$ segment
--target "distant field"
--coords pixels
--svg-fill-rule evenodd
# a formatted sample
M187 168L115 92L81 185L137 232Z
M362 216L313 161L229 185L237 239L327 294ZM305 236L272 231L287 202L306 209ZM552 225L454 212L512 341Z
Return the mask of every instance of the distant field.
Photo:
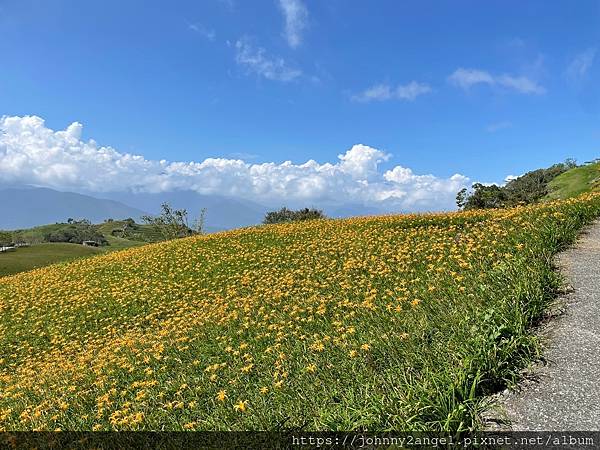
M0 279L0 430L272 430L284 428L311 430L476 430L484 397L519 378L520 369L536 357L540 348L529 328L551 300L560 282L551 265L552 256L575 238L582 226L600 215L600 194L589 194L578 198L509 209L442 214L391 216L316 221L257 227L142 246Z
M0 276L5 276L25 271L59 262L67 261L83 257L97 255L103 251L93 247L86 247L78 244L60 243L44 243L35 245L28 247L22 247L13 252L0 253Z
M69 261L78 258L135 247L141 246L150 242L161 241L161 237L153 227L141 224L134 224L126 238L112 235L112 231L123 227L125 221L112 221L94 225L105 237L109 245L98 247L86 247L79 244L63 243L36 243L44 240L44 236L49 233L56 232L68 224L49 224L15 232L21 239L27 242L34 242L33 246L18 248L15 252L0 253L0 277L34 269L59 262Z

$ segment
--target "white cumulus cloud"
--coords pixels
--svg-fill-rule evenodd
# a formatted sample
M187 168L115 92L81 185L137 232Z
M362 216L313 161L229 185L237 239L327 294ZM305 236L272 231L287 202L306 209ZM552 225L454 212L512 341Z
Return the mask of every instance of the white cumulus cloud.
M512 181L521 177L521 175L507 175L504 180L505 183L508 183Z
M298 165L289 161L251 164L240 159L208 158L201 162L176 162L149 160L142 156L119 152L114 148L100 145L93 140L82 140L82 124L75 122L62 131L55 131L47 127L43 119L35 116L17 117L0 117L0 184L30 184L78 192L167 192L179 190L192 190L202 194L219 194L254 200L269 204L283 201L287 204L294 202L312 202L359 203L372 206L380 206L404 210L426 210L453 209L455 193L470 184L467 177L457 174L448 178L416 174L409 168L398 166L383 172L380 165L391 157L382 150L360 144L354 145L334 162L317 163L314 159Z
M273 57L268 56L264 48L253 45L249 38L245 37L235 42L236 56L236 62L245 67L250 71L271 80L281 81L286 82L294 80L302 75L302 71L289 66L283 58Z
M399 85L395 88L387 84L379 84L369 87L364 91L352 97L353 100L361 102L382 101L391 100L395 99L400 100L414 101L418 96L432 92L431 86L420 82L412 81L405 85Z
M279 6L284 17L285 24L284 31L284 36L290 47L295 48L301 44L302 40L302 31L307 27L308 14L308 10L301 0L278 0Z
M480 84L485 84L491 86L496 86L515 91L524 94L543 94L546 92L545 88L529 78L524 76L514 76L506 74L498 75L494 75L484 70L459 68L447 78L453 84L461 88L466 90L475 85Z

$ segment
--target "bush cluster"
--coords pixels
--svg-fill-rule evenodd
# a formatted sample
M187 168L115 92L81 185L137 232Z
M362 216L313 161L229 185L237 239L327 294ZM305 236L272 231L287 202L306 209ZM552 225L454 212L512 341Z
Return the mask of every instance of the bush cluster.
M64 242L81 244L85 241L94 241L101 245L107 245L108 243L103 234L99 232L96 228L86 221L82 221L80 222L73 222L58 230L45 234L43 239L47 242Z
M263 221L264 224L272 224L288 222L321 219L326 218L322 210L318 210L313 208L305 208L298 210L291 210L285 207L284 207L277 211L272 211L267 213Z

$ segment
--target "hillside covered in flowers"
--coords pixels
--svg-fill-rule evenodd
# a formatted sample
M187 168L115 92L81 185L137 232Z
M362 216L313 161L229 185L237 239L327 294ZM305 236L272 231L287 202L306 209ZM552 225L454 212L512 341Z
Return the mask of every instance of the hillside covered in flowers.
M536 355L538 344L528 331L560 284L551 266L552 255L574 239L581 227L600 215L600 194L588 194L574 199L508 209L439 214L383 216L262 226L154 244L49 267L0 279L0 430L267 430L293 428L343 430L454 430L478 428L477 415L483 397L515 379L519 369Z

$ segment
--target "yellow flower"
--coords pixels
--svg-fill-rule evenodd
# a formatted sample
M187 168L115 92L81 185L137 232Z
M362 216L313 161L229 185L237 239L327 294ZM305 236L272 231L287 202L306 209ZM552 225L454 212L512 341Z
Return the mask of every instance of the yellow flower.
M356 357L357 356L357 352L356 350L352 350L349 352L349 356L352 358Z
M366 344L362 344L360 348L365 351L371 350L369 349L371 348L369 344L365 343Z
M227 397L226 392L225 390L220 390L217 395L216 398L218 401L223 402L226 398Z
M265 394L268 392L268 388L266 387L261 387L260 392L260 393L264 395Z
M317 369L317 368L315 364L311 364L307 366L305 370L310 373L315 373Z
M234 409L237 411L241 412L245 412L247 407L246 402L244 401L239 401L238 403L234 405Z
M311 350L319 352L322 352L324 349L325 348L323 343L319 342L312 344L310 347Z

